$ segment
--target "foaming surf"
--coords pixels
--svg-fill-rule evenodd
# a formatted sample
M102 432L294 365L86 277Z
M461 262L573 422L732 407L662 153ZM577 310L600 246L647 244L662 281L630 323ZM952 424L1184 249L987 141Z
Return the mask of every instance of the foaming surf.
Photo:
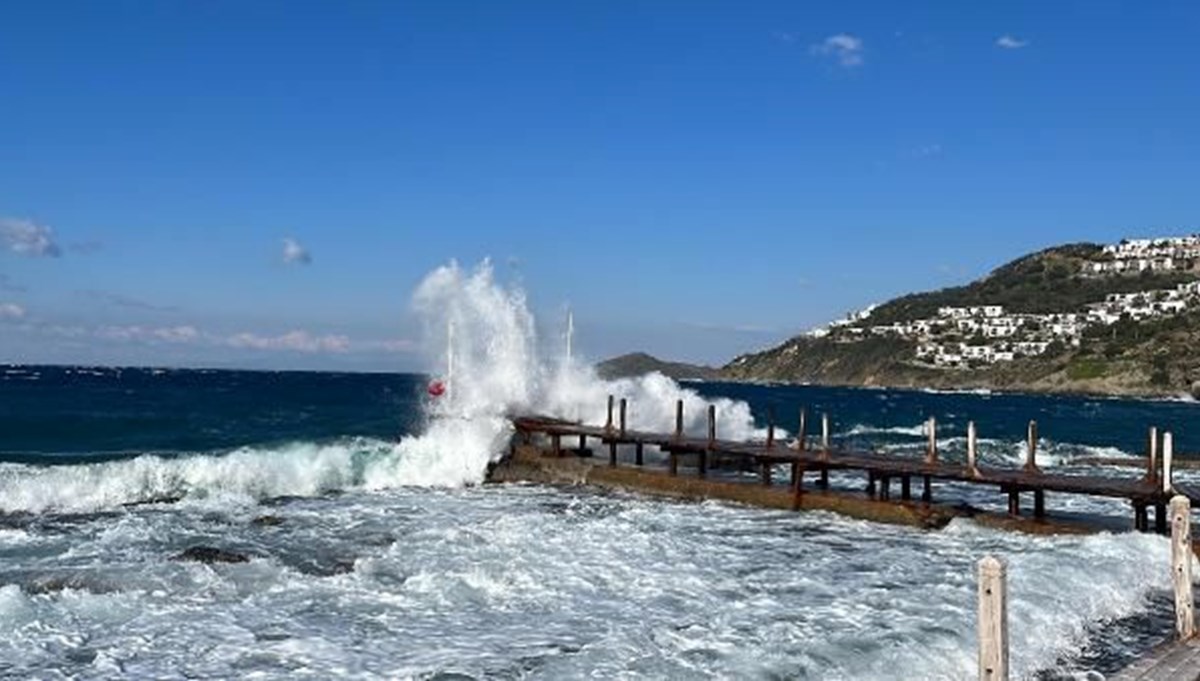
M542 353L524 291L497 281L491 262L485 261L470 270L452 262L429 273L416 289L411 304L423 327L423 347L431 375L447 375L447 394L425 402L424 428L395 442L366 438L346 438L331 442L302 442L273 446L247 446L224 452L151 454L101 463L45 466L0 464L0 512L92 511L158 499L252 502L279 496L309 496L354 489L380 490L397 487L459 487L483 482L488 465L503 456L512 433L511 414L536 413L599 425L606 420L605 406L609 393L629 400L630 427L661 430L674 426L675 400L684 401L687 432L702 433L707 405L715 405L723 439L762 437L748 403L724 398L709 399L660 374L608 381L598 378L591 366L557 350Z

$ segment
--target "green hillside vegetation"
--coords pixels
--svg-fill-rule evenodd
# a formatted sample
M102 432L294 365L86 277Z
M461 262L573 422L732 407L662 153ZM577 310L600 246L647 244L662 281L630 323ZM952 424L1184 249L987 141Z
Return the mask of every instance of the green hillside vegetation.
M942 289L938 291L906 295L879 306L863 324L878 325L935 317L940 306L961 306L1002 305L1011 313L1043 313L1078 311L1088 303L1102 300L1109 294L1173 287L1196 277L1183 273L1162 274L1147 272L1135 275L1100 277L1087 277L1082 274L1085 263L1098 257L1102 248L1094 244L1074 244L1052 248L1023 257L999 268L983 279L968 285Z
M960 388L1153 395L1200 394L1200 354L1192 351L1200 345L1200 310L1140 322L1126 317L1111 325L1087 327L1078 348L1056 341L1041 355L962 368L936 367L917 361L915 340L868 335L855 337L843 330L821 338L797 336L770 350L738 357L721 370L725 377L736 380L776 380L846 385L880 385L904 387ZM1101 301L1108 295L1170 288L1196 279L1196 273L1181 271L1093 277L1083 275L1086 262L1099 259L1101 247L1091 244L1072 244L1035 253L1004 265L986 277L968 285L903 296L881 305L855 326L864 327L935 318L939 307L1003 305L1009 313L1045 314L1083 311L1088 303ZM972 345L986 342L981 335L958 339Z

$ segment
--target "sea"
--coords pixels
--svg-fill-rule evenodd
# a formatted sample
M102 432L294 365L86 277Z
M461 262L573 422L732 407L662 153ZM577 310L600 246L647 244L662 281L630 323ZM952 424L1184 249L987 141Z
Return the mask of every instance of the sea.
M1172 635L1168 540L1128 531L1133 513L1124 503L1047 497L1049 513L1090 519L1105 530L1085 535L1038 536L1002 531L959 518L940 531L883 525L817 512L794 513L713 501L689 502L579 487L484 483L488 465L507 451L513 414L534 411L603 424L608 394L628 398L631 427L670 429L676 399L684 400L689 431L704 432L705 405L716 404L721 438L763 437L769 415L793 438L798 410L830 414L833 441L902 456L921 456L924 420L935 415L943 457L961 457L968 420L978 423L983 464L1014 467L1024 461L1027 422L1039 422L1038 463L1057 472L1140 475L1149 425L1173 432L1181 457L1200 450L1196 405L1191 402L674 381L659 375L607 381L539 337L521 294L494 281L489 270L450 267L426 280L414 298L415 309L433 311L430 344L454 355L453 371L432 359L427 373L341 373L0 365L0 677L18 679L575 679L964 679L976 677L976 561L989 554L1008 563L1012 678L1101 679ZM1003 510L1000 492L939 485L938 501ZM245 562L208 564L179 558L199 546L245 557ZM447 394L432 399L426 387L433 376L447 382ZM1128 467L1091 466L1093 457L1128 459ZM834 486L861 490L862 480L835 475Z

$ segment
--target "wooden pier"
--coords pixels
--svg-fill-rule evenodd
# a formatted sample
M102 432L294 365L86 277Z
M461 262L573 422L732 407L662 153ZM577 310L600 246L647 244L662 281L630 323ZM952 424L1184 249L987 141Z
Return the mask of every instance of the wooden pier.
M709 405L707 436L698 438L684 433L683 401L675 403L675 431L668 433L637 431L627 428L628 403L622 398L616 419L614 400L609 396L607 425L595 427L542 416L523 416L512 419L518 435L526 443L536 436L547 436L553 456L587 452L589 439L607 446L610 467L618 467L618 446L634 447L634 466L645 467L644 448L655 447L667 454L667 475L680 478L680 462L694 465L696 478L706 479L714 462L734 460L757 471L762 485L773 485L772 474L777 465L790 469L790 485L794 508L800 508L806 491L805 475L813 475L816 488L827 488L830 471L858 472L864 475L866 495L878 501L910 501L933 502L933 480L994 488L1007 498L1008 515L1020 518L1023 494L1032 498L1032 519L1046 519L1046 494L1068 494L1123 499L1130 502L1135 530L1150 531L1149 510L1154 510L1154 529L1164 534L1168 529L1166 509L1172 496L1183 495L1196 502L1200 492L1172 482L1172 434L1163 433L1160 459L1158 433L1151 428L1144 475L1124 477L1074 475L1045 472L1036 465L1037 424L1029 422L1027 463L1017 469L981 465L977 457L977 434L974 422L968 425L966 462L941 461L938 455L935 420L928 421L928 444L923 458L906 458L836 447L831 442L829 417L822 414L820 440L810 444L806 410L800 410L798 435L789 443L776 442L773 417L768 426L766 440L750 442L723 440L718 437L715 408ZM578 449L565 448L564 441L578 441Z
M700 438L684 433L683 401L675 403L675 430L669 433L640 431L627 428L629 403L609 397L607 425L593 426L542 416L516 416L511 460L531 471L551 471L565 480L691 496L716 497L794 509L821 508L889 522L923 523L933 516L948 523L933 501L933 481L995 488L1007 498L1007 520L997 513L990 520L1033 531L1080 531L1078 525L1049 518L1045 504L1047 494L1069 494L1127 500L1132 508L1134 530L1150 531L1149 510L1154 510L1154 530L1172 535L1172 573L1175 590L1178 639L1158 647L1113 678L1125 681L1200 681L1200 638L1195 637L1191 564L1196 547L1191 541L1190 510L1200 498L1200 490L1174 482L1173 436L1150 427L1143 473L1122 477L1045 472L1036 465L1037 423L1029 422L1026 463L1018 467L987 466L979 463L975 422L968 423L966 461L952 462L939 459L934 418L927 423L928 443L923 457L900 457L834 446L828 415L821 415L819 439L810 443L807 411L799 410L797 435L786 444L776 441L773 413L763 441L736 441L719 439L715 407L707 407L707 433ZM1003 563L990 556L979 563L979 679L991 681L1008 677L1006 588ZM865 479L865 493L828 493L830 471L860 473ZM715 467L729 468L756 471L758 483L741 481L737 477L709 475ZM645 447L654 447L667 455L666 467L646 464ZM791 473L787 486L777 484L772 476L780 466ZM1021 516L1022 494L1032 498L1032 512ZM1102 461L1096 465L1132 465L1135 461ZM618 457L620 447L633 448L633 456ZM590 441L602 444L600 456L587 446ZM681 464L694 468L694 474L681 473Z

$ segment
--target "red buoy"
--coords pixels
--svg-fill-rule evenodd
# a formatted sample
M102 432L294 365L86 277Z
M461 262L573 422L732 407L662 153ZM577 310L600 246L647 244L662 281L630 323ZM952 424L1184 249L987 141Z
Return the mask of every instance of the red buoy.
M442 396L446 390L446 386L444 382L440 380L435 380L429 384L428 389L429 395L436 398Z

